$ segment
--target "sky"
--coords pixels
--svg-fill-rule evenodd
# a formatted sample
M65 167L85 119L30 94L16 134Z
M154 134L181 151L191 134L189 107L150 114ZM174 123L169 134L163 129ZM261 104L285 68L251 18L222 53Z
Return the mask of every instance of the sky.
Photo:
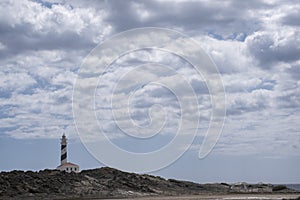
M47 168L54 168L59 165L60 151L59 140L63 132L68 136L68 159L81 166L81 170L105 166L104 162L99 162L80 139L73 116L73 91L85 58L99 44L112 39L114 35L135 28L152 27L167 28L184 34L194 40L215 63L222 81L226 96L225 103L226 113L222 133L210 154L203 159L198 159L198 153L209 126L213 106L205 79L197 74L192 65L175 54L157 49L145 49L129 52L113 62L103 75L95 90L95 115L104 133L114 144L128 151L139 153L153 151L164 146L174 138L174 134L180 125L181 113L181 106L178 96L190 97L184 89L180 89L182 81L171 77L175 74L182 75L195 94L198 104L187 108L191 110L199 109L201 114L196 136L190 147L180 158L170 165L150 173L160 176L202 182L247 182L300 183L300 46L300 4L296 1L241 1L235 0L221 1L169 0L133 1L113 0L109 1L83 0L16 1L2 0L0 4L0 171L10 171L15 169L26 170L39 170ZM117 105L116 109L120 113L128 101L131 119L126 119L138 127L146 128L154 122L154 130L159 130L159 121L165 121L164 126L160 133L147 139L138 139L122 132L114 120L114 114L110 109L109 99L117 83L121 83L117 88L114 98ZM137 68L150 62L156 64L154 68L144 68L145 79L166 77L163 82L174 88L180 88L176 94L159 84L152 83L138 88L132 93L128 92L126 80L132 80L129 73L134 71L139 78ZM151 132L133 132L140 137L149 136ZM172 66L167 73L157 66ZM119 81L124 75L128 75L124 82ZM149 114L149 110L153 105L157 106ZM96 133L95 127L86 126ZM187 135L194 130L185 130ZM124 96L132 94L128 100ZM117 48L121 43L114 43Z

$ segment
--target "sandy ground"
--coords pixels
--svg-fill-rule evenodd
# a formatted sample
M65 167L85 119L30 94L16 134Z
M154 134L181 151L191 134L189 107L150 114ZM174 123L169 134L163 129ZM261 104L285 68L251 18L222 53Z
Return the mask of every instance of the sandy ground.
M300 194L235 194L232 194L228 195L204 195L186 196L182 196L178 197L174 196L168 197L150 197L134 198L130 198L128 199L141 200L198 200L202 199L207 200L244 200L248 199L261 200L273 200L290 199L294 199L300 196ZM117 200L129 200L127 199L114 199Z

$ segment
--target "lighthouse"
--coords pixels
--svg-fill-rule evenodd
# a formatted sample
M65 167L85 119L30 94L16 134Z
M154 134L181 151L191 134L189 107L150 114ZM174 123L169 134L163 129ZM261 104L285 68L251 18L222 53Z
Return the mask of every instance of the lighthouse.
M63 134L61 140L60 145L61 143L61 154L60 159L61 163L60 164L57 168L57 170L68 172L68 173L73 172L78 173L80 171L79 166L73 163L69 162L67 162L67 139L65 135L66 134Z
M67 140L65 134L63 134L61 141L61 165L66 164L67 162Z

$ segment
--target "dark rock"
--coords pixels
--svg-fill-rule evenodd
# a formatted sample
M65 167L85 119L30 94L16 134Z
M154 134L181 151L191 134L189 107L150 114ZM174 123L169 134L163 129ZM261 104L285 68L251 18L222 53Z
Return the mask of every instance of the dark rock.
M199 184L187 181L182 181L171 179L167 180L160 177L144 174L139 174L124 172L114 169L106 167L98 169L86 170L79 173L67 173L48 169L37 172L28 171L24 172L22 171L0 172L0 199L14 198L21 199L37 199L76 198L94 198L129 197L168 195L181 195L204 194L217 194L240 193L272 193L276 192L287 193L297 192L282 186L275 186L268 184L249 184L245 183L229 184L225 183L207 184Z
M277 185L273 187L272 190L273 191L281 191L286 189L288 188L284 185Z

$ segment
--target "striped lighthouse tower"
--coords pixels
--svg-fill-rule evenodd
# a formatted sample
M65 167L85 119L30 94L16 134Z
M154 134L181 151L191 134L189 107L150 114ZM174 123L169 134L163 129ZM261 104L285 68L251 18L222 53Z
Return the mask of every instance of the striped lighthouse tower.
M62 171L69 172L67 173L73 172L78 173L80 170L79 166L73 163L69 162L67 162L67 139L65 135L66 134L63 134L61 140L60 145L61 143L61 157L60 155L61 164L55 169Z
M61 139L61 165L66 164L67 162L67 140L65 135L64 133Z

